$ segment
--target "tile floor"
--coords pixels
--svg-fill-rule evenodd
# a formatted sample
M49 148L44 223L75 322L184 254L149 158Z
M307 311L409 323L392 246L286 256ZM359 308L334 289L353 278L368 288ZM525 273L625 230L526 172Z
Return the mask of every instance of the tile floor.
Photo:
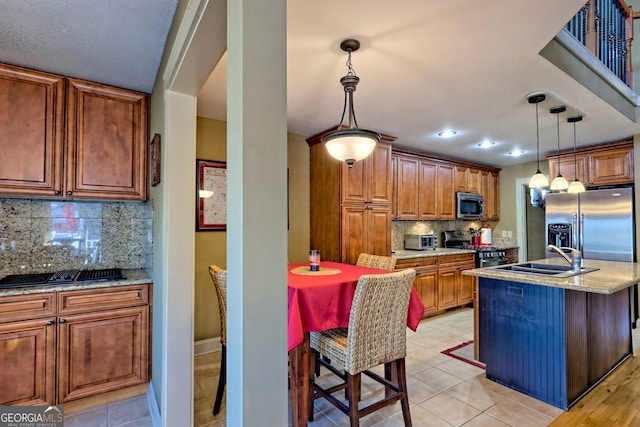
M428 426L433 427L457 426L474 427L488 426L495 427L508 426L521 427L546 426L563 412L559 409L486 379L483 370L445 355L440 352L473 338L473 309L467 309L423 321L416 333L408 330L407 337L408 354L406 359L412 420L414 427ZM195 356L194 417L196 427L217 427L226 425L226 407L223 399L222 412L213 418L212 410L220 364L220 352ZM322 399L315 402L315 417L309 427L349 426L349 418ZM400 406L397 402L394 406L385 408L362 419L360 424L364 427L379 426L403 426ZM363 401L376 395L363 376ZM640 346L640 328L633 331L634 348Z
M491 426L496 427L512 426L517 427L546 426L563 411L486 379L483 370L445 355L440 352L473 338L473 309L467 309L423 321L417 332L407 331L408 356L406 360L412 420L415 427L427 426L432 427L458 426L473 427ZM65 416L65 427L152 427L146 395L143 395L78 412ZM194 375L194 427L222 427L226 425L226 408L224 398L220 414L213 418L212 409L220 367L220 352L196 355ZM315 402L315 418L309 427L332 427L349 425L348 417L322 399ZM362 427L383 426L403 426L400 405L396 404L363 418L361 423ZM365 376L362 392L364 400L378 397ZM640 346L640 328L633 330L634 350ZM324 373L321 380L326 380Z
M64 427L153 427L146 395L142 395L107 404L94 407L67 415L65 413L64 422Z

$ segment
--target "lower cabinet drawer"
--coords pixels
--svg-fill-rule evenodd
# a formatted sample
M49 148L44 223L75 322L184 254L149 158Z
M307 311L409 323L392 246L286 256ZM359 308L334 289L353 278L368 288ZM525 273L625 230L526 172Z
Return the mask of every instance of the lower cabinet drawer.
M32 294L26 295L8 296L0 298L0 322L9 321L27 320L50 316L55 316L56 312L56 301L54 293L44 293L42 294Z
M110 287L102 289L91 289L72 291L64 291L58 293L58 314L63 315L90 312L98 310L107 310L148 304L149 300L148 284L132 285L117 287Z

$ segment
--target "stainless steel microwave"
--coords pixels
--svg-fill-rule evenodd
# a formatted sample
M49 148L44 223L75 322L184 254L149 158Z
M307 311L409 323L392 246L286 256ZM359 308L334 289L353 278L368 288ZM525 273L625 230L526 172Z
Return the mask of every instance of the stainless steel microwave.
M478 194L457 192L456 197L457 201L456 206L456 218L458 219L471 220L482 219L484 215L484 203L483 196Z

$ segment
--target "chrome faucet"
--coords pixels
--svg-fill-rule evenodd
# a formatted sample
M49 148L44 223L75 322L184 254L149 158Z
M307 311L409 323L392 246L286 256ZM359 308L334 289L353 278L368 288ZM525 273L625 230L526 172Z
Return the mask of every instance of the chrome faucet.
M558 247L551 244L547 246L547 251L554 251L561 255L572 267L573 272L580 272L582 265L582 256L581 251L570 247ZM571 258L564 252L569 250L571 253Z

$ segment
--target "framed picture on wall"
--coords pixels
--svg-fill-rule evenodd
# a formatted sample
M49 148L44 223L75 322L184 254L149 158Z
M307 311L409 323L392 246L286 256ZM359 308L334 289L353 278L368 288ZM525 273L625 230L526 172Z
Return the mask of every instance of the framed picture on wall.
M196 164L196 231L226 231L227 186L227 175L226 162L197 159Z
M160 183L161 175L161 138L160 134L156 133L150 143L150 165L151 185L154 186L158 185Z

